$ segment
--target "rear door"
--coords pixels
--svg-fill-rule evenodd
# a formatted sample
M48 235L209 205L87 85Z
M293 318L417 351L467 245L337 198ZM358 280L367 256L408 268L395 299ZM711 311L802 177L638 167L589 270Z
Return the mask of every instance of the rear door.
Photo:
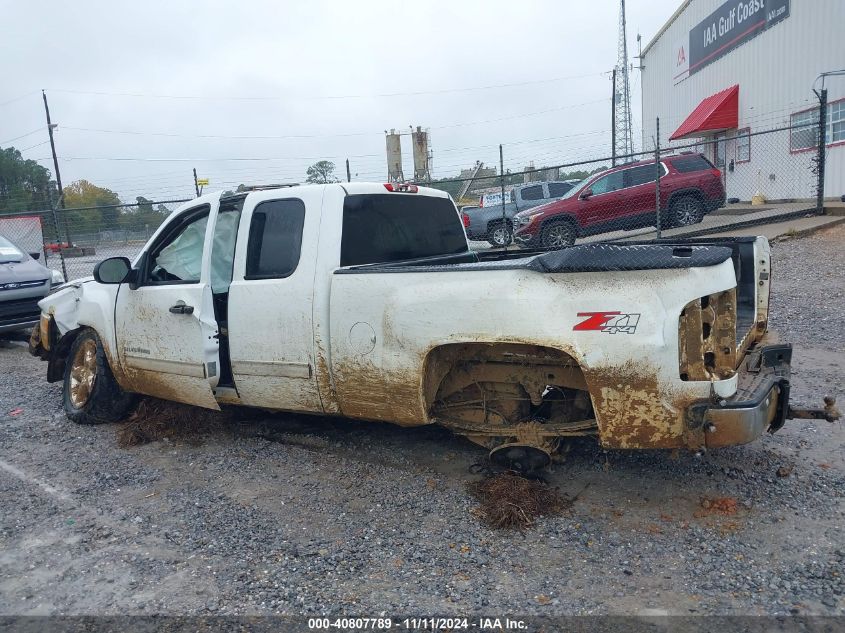
M656 185L656 165L641 165L624 170L624 194L618 210L619 217L625 228L631 227L645 223L656 222L655 207ZM666 172L661 162L661 179ZM626 219L630 221L630 225L625 222Z
M219 408L211 389L218 382L219 354L218 329L214 311L210 275L211 249L218 205L216 201L189 209L167 224L138 261L140 285L134 290L124 283L119 287L115 310L115 331L120 361L131 391L166 399L214 409Z
M285 195L284 189L251 194L244 206L235 259L235 270L228 297L228 339L234 384L241 401L247 405L285 410L315 412L322 411L316 376L316 359L313 326L313 292L320 213L324 188L297 189L296 195Z

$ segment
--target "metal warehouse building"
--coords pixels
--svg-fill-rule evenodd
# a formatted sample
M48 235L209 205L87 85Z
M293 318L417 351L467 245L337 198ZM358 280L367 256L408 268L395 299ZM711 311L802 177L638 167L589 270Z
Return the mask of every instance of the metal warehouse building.
M845 68L845 0L685 0L642 52L642 101L643 147L653 147L657 116L660 121L660 146L698 143L697 147L723 171L728 196L748 201L758 191L769 200L811 198L815 193L815 159L817 155L818 98L812 90L821 86L820 74ZM825 197L838 197L845 192L845 76L829 76L823 82L828 91L826 143Z

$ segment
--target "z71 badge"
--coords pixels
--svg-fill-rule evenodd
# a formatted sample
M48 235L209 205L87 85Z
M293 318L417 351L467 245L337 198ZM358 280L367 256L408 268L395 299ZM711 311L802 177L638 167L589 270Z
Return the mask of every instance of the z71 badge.
M573 327L573 331L598 331L611 334L622 333L633 334L636 330L640 316L638 313L623 313L616 311L607 311L603 312L586 312L576 313L580 317L587 317L586 319L578 323Z

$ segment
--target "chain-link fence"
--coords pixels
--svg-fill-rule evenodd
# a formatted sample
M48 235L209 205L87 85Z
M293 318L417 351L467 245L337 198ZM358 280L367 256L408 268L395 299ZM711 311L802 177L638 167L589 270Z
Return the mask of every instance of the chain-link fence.
M62 272L67 280L91 275L95 264L108 257L121 256L133 258L169 214L174 205L188 200L181 199L138 204L104 205L92 207L63 209L57 206L52 209L14 213L0 215L0 232L29 253L40 253L47 267Z
M639 240L664 237L680 238L739 229L803 215L823 213L823 175L820 171L819 119L800 124L760 131L740 130L701 139L675 141L623 156L607 156L512 173L476 173L464 178L435 181L431 186L448 190L460 205L467 233L477 248L510 246L543 249L559 248L578 243L618 240Z
M681 238L740 229L802 215L824 213L825 142L833 140L823 99L821 107L791 120L791 125L764 130L737 129L697 139L680 139L661 142L660 122L655 120L654 135L643 140L644 150L622 156L604 155L582 156L556 164L514 172L501 172L507 156L501 147L498 169L478 164L458 177L419 183L448 191L461 210L467 233L475 249L498 247L547 250L596 241L639 241L662 237ZM56 208L0 216L0 234L8 233L30 252L41 251L47 264L70 279L90 275L95 264L108 256L134 256L180 200L145 201L139 203L78 208Z

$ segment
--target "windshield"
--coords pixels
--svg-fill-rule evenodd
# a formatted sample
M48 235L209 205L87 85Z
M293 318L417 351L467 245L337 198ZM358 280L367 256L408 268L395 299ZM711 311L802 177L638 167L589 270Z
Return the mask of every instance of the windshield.
M0 263L17 262L23 261L25 255L16 246L4 237L0 236Z

